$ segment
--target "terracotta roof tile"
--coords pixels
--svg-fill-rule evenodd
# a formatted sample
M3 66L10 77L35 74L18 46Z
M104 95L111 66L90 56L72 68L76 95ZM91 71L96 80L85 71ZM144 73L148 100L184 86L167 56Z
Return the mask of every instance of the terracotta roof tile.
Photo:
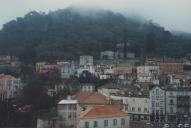
M11 79L16 79L16 78L10 75L0 74L0 80Z
M97 104L101 105L105 104L109 104L109 101L106 96L105 96L100 93L96 92L81 92L77 93L74 97L74 99L78 100L80 104Z
M90 108L83 112L81 112L80 117L82 119L97 118L112 117L117 117L126 116L129 114L125 112L124 112L117 107L116 106L108 105L102 105L100 106L94 106Z

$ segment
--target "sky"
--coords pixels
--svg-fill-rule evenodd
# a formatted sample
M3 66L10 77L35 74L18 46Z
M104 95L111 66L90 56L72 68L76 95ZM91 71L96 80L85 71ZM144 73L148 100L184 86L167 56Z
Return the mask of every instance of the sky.
M63 9L67 7L74 6L86 7L91 8L99 8L109 10L111 10L115 12L120 12L124 14L130 15L134 14L139 15L147 19L148 20L152 20L157 23L158 23L162 26L164 26L167 30L174 31L182 31L191 33L191 0L0 0L0 28L2 28L2 25L9 21L14 19L17 17L21 17L25 15L27 13L34 10L37 11L49 12L50 10L53 11L59 9Z

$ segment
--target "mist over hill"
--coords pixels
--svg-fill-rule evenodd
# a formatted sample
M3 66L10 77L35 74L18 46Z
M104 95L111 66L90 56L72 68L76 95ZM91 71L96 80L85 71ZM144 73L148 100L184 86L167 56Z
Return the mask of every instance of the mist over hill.
M19 17L15 20L13 20L5 24L0 32L0 54L8 54L18 56L23 62L28 63L32 63L40 60L44 60L51 61L57 59L78 59L79 55L87 54L92 55L98 59L100 51L107 50L115 50L116 43L122 43L127 42L131 44L128 50L132 52L135 52L138 57L141 53L147 56L155 55L156 56L166 56L181 57L189 55L191 52L190 48L191 46L191 39L182 36L178 36L174 35L159 25L149 20L145 20L140 18L134 17L127 17L121 14L105 10L88 9L70 8L65 9L61 9L56 11L52 11L47 14L40 12L32 11L27 14L23 17Z

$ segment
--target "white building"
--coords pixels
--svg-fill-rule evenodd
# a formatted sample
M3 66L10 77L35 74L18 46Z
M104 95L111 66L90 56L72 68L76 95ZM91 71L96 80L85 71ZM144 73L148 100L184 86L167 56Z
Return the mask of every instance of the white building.
M104 87L106 88L102 87L104 88L100 88L99 87L98 92L108 97L110 97L112 95L116 95L120 93L120 89L117 87Z
M76 74L77 70L74 64L74 62L69 63L71 62L66 62L62 64L64 65L63 66L60 71L61 75L61 78L64 79L70 78L70 76L74 76Z
M129 52L127 54L126 52L126 57L130 59L135 58L135 53Z
M129 116L130 116L130 120L137 121L139 121L146 122L150 120L150 100L148 95L146 96L142 94L144 93L138 92L134 90L136 92L130 92L127 94L124 93L125 90L122 90L116 87L106 87L104 88L97 89L99 90L97 91L108 97L109 99L117 101L122 101L122 103L121 105L124 111L128 112ZM133 94L135 95L130 95Z
M167 84L174 85L180 85L180 82L183 77L182 75L174 75L176 74L172 75L174 74L169 74L168 77L169 82L168 80L169 83Z
M121 110L117 107L112 105L92 105L92 106L85 109L82 109L77 100L61 100L58 104L57 113L57 117L51 117L46 119L40 118L37 121L37 128L105 128L103 127L112 128L129 128L129 118L128 113Z
M123 107L124 111L128 112L130 116L130 119L133 121L142 121L146 122L150 120L150 101L149 97L145 97L141 96L139 97L123 96L110 96L111 99L118 100L122 100L123 102Z
M100 54L101 57L99 58L104 59L110 60L114 59L114 52L112 51L105 51L101 52L101 56Z
M151 88L149 93L150 97L150 108L151 120L158 121L158 122L166 120L165 119L165 113L166 115L165 109L166 111L165 101L166 97L165 96L165 90L159 87L159 86L155 86Z
M78 77L83 73L81 72L87 71L94 75L95 73L95 67L93 65L93 56L80 56L80 60L79 67L77 70L77 75Z
M150 82L155 84L159 84L158 76L159 76L160 71L159 66L138 66L137 69L137 78L138 82Z
M57 126L59 128L69 127L74 128L79 128L79 120L80 108L77 100L61 100L58 104L58 113L57 117L58 115Z
M107 65L104 69L104 74L109 75L115 74L114 73L114 65Z
M80 56L80 64L78 65L82 66L87 65L92 66L93 64L93 56Z
M100 106L93 106L93 107L88 109L83 112L81 112L80 117L80 128L103 128L107 127L108 128L129 128L129 117L127 113L114 106L108 105L104 105Z
M79 128L80 117L80 113L81 109L80 108L77 100L73 100L67 99L69 100L62 100L58 103L57 108L57 116L49 117L47 115L43 118L38 118L37 121L37 128Z
M95 70L94 66L90 65L83 65L85 66L80 66L77 70L77 77L79 77L83 72L87 71L93 75L95 75Z
M81 87L81 91L84 92L91 92L95 91L95 85L91 84L83 84Z

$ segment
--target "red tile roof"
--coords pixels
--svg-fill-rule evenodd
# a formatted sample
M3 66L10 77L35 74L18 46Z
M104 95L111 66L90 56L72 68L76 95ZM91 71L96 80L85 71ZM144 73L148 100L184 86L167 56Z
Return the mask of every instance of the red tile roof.
M100 93L96 92L81 92L77 93L74 97L74 99L79 100L77 101L81 104L96 104L94 105L98 104L100 105L109 104L109 102L108 98Z
M16 78L10 75L0 74L0 80L7 80L10 79L8 80L12 79L16 79Z
M100 106L94 106L90 108L83 112L81 112L80 117L82 119L98 118L113 117L117 117L126 116L129 114L125 112L124 112L117 107L110 105L104 105Z

